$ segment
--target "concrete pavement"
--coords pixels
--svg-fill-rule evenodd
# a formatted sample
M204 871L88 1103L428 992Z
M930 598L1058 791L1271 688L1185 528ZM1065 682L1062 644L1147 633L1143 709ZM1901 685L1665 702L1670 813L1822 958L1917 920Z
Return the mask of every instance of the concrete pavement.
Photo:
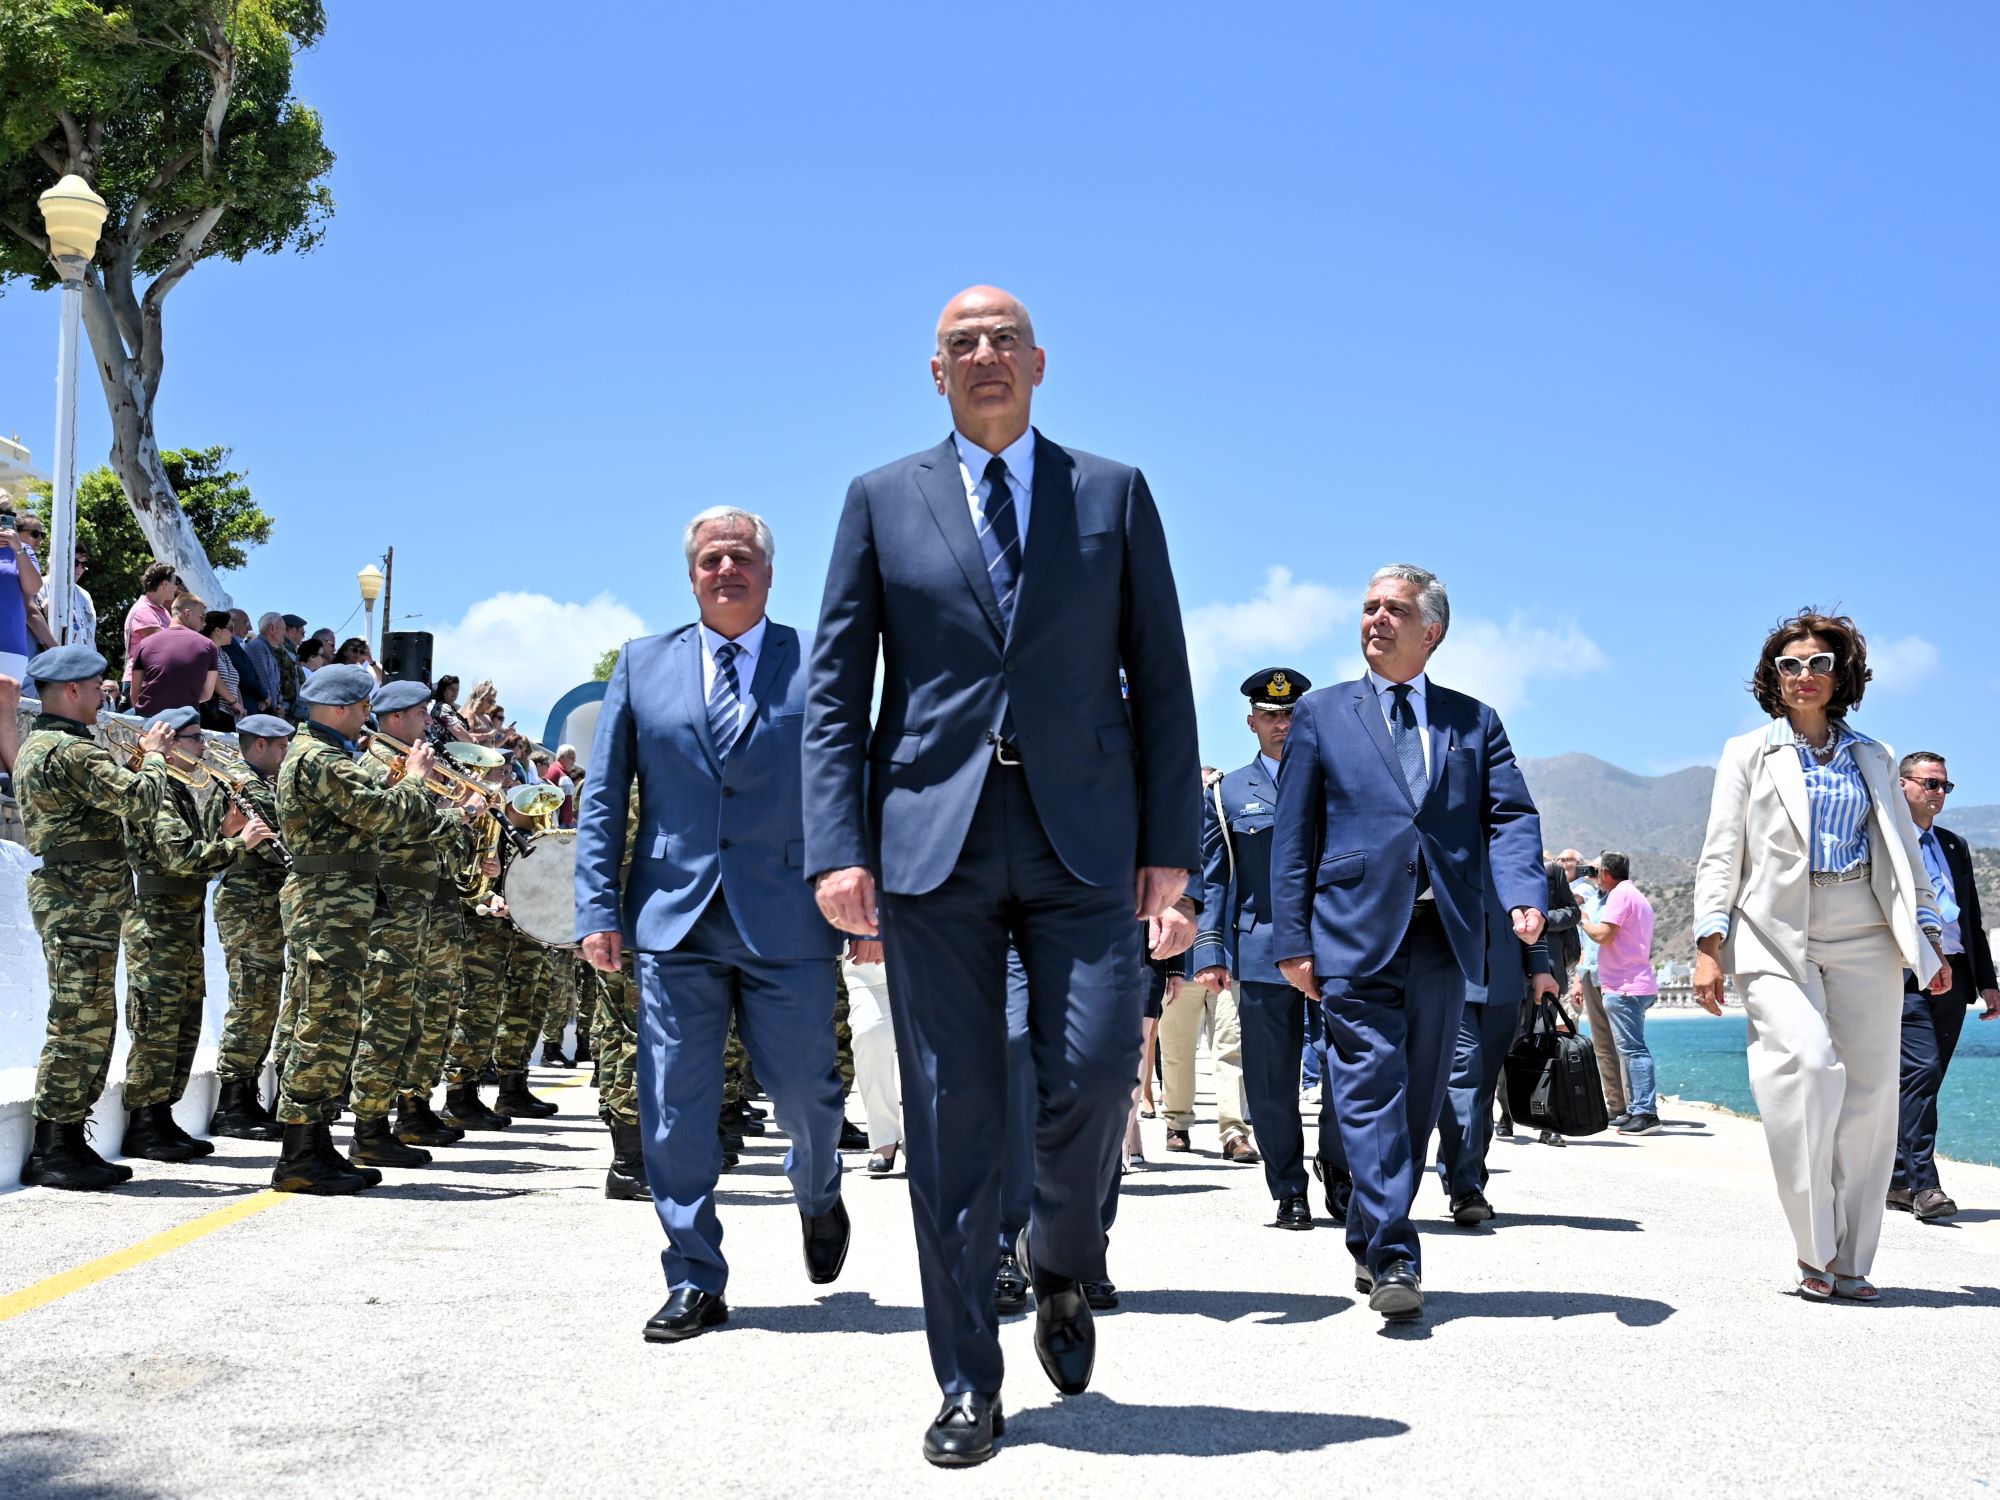
M608 1146L588 1087L567 1083L559 1116L443 1150L436 1164L349 1200L260 1198L275 1148L225 1140L210 1159L177 1167L142 1164L131 1188L97 1197L28 1190L0 1196L0 1496L29 1497L622 1496L1299 1494L1938 1495L1986 1493L2000 1463L1993 1351L2000 1346L2000 1170L1952 1165L1946 1181L1967 1211L1950 1227L1892 1216L1877 1270L1882 1306L1809 1305L1789 1294L1791 1259L1757 1123L1677 1104L1667 1133L1643 1140L1495 1144L1494 1227L1453 1231L1434 1185L1423 1195L1430 1313L1422 1325L1390 1332L1354 1298L1339 1229L1272 1230L1260 1171L1222 1164L1205 1123L1194 1156L1165 1157L1159 1123L1146 1124L1150 1169L1129 1177L1111 1257L1125 1306L1101 1317L1097 1378L1083 1398L1057 1398L1032 1357L1031 1315L1006 1326L1008 1434L995 1462L948 1475L923 1464L918 1442L937 1401L924 1354L905 1181L849 1174L855 1246L837 1286L808 1284L775 1142L756 1141L721 1193L733 1271L730 1326L681 1347L645 1345L639 1328L663 1297L651 1210L600 1197Z

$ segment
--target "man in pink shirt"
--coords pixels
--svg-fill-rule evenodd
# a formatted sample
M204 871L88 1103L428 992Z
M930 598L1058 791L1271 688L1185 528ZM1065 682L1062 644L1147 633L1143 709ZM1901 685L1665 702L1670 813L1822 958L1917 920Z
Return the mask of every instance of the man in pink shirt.
M1627 1077L1628 1113L1612 1122L1621 1135L1643 1135L1659 1130L1654 1063L1644 1037L1645 1013L1657 999L1658 984L1651 957L1655 918L1651 904L1630 880L1630 856L1616 851L1604 851L1597 862L1596 882L1606 895L1594 921L1587 911L1579 924L1599 947L1598 968L1604 1008Z
M200 628L206 615L205 603L189 593L177 600L174 620L167 629L151 632L139 642L128 665L131 673L133 709L143 717L173 708L198 706L216 695L219 651Z

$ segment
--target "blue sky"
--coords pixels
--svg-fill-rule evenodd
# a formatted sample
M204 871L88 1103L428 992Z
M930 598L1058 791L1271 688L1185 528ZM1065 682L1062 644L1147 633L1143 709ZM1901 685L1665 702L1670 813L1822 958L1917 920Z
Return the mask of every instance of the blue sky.
M231 444L279 527L234 584L241 602L337 623L355 609L354 570L393 543L398 607L444 635L441 669L492 673L526 725L606 647L691 616L677 536L694 509L724 501L763 510L778 531L776 617L811 624L837 507L850 475L939 440L949 421L925 368L937 310L963 284L996 281L1026 299L1050 359L1036 422L1050 437L1142 465L1164 512L1194 652L1205 758L1236 765L1253 750L1233 685L1258 666L1288 665L1324 684L1353 669L1358 590L1377 563L1416 560L1447 578L1459 620L1433 671L1500 704L1524 754L1585 750L1642 772L1706 761L1759 715L1742 687L1767 624L1805 601L1847 606L1878 648L1880 679L1856 723L1899 745L1946 748L1964 801L2000 801L1986 589L1993 549L2000 313L1991 168L2000 19L1988 7L1801 4L1204 7L1008 6L999 22L928 6L631 8L555 26L546 6L335 6L328 38L297 75L339 155L328 241L314 255L202 266L171 299L162 442ZM55 301L18 290L0 300L0 424L50 454ZM82 459L97 463L109 443L100 397L84 389Z

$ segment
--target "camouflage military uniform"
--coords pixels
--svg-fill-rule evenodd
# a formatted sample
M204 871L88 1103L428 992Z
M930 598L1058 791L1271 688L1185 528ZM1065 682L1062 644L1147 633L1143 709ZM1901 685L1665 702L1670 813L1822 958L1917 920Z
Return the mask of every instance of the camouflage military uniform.
M567 965L568 954L542 946L514 928L509 954L503 1004L500 1009L492 1050L492 1063L500 1075L527 1070L529 1055L540 1035L541 1021L548 1008L554 977L552 960L560 959Z
M592 972L598 982L592 1046L598 1063L600 1115L607 1123L630 1126L639 1125L636 1073L638 1013L638 991L633 956L628 949L617 973Z
M37 718L17 757L13 773L29 852L42 856L43 866L28 876L28 901L48 967L50 1003L33 1104L36 1120L66 1123L85 1121L105 1084L117 1032L116 970L123 914L132 897L120 817L149 818L157 809L167 783L162 756L148 754L139 773L130 772L90 738L87 725L45 713Z
M418 1042L410 1054L397 1093L427 1099L441 1079L453 1026L464 1004L467 913L463 900L470 863L479 856L472 829L463 825L440 836L441 880L432 898L424 966L420 979L421 1023Z
M302 992L294 998L291 1044L281 1083L277 1117L286 1124L331 1122L354 1049L357 1022L367 983L379 863L376 842L415 826L430 826L436 819L420 783L407 778L388 789L375 785L336 732L313 722L296 734L276 781L282 836L295 861L280 898L286 936L303 972Z
M275 845L268 841L247 852L222 874L213 898L213 914L226 957L230 994L219 1050L218 1073L220 1080L258 1084L265 1059L272 1045L284 986L286 951L278 901L286 869ZM241 780L237 788L274 832L278 826L274 784L259 774ZM228 797L212 794L203 812L209 838L219 838L222 820L230 805Z
M303 672L297 658L296 650L288 640L282 641L274 653L278 669L281 706L275 711L281 716L291 720L299 713L298 694L303 684Z
M129 1111L178 1101L185 1090L199 1040L206 984L204 952L207 879L244 857L242 837L205 837L203 816L191 792L180 782L170 780L153 815L126 818L127 854L135 879L135 897L123 920L130 1047L125 1068L124 1101Z
M544 1058L561 1049L567 1028L572 1018L577 1021L579 1038L583 1037L589 1022L589 1011L579 1002L585 993L587 966L576 951L565 949L556 953L553 961L551 999L541 1027L542 1051Z
M381 863L370 940L370 967L357 1027L357 1043L351 1070L351 1102L357 1121L386 1119L394 1103L399 1084L419 1043L422 1023L423 979L431 907L439 886L441 869L436 835L463 822L457 811L434 813L427 806L424 818L410 821L375 841ZM377 786L387 787L395 773L396 753L378 744L366 753L359 765Z
M495 1033L505 1004L511 957L517 937L513 926L504 919L469 912L465 920L464 995L448 1046L445 1075L448 1085L475 1084L482 1069L494 1060Z

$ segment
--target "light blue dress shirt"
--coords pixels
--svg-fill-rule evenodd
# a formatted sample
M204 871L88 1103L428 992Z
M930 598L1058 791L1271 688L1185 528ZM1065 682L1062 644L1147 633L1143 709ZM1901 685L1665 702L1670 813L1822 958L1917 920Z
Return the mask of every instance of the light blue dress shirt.
M1031 426L1023 435L999 454L1005 463L1016 515L1017 529L1024 555L1029 525L1034 467L1035 432ZM975 535L985 527L985 505L991 489L985 478L985 471L993 455L955 430L954 439L959 453L961 477L966 489Z

